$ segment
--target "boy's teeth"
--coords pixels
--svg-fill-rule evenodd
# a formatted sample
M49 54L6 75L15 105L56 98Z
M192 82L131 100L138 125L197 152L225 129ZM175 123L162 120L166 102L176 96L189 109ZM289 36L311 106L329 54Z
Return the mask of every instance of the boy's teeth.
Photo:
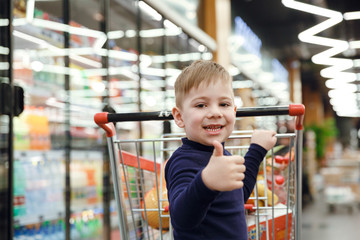
M222 128L221 126L208 126L210 127L205 127L206 129L212 131L216 131Z

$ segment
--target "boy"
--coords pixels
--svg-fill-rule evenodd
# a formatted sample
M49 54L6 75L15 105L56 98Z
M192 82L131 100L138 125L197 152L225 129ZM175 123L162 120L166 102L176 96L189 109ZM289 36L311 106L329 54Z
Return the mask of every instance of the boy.
M176 107L172 108L175 122L180 128L184 128L187 137L182 139L183 145L176 150L165 165L165 174L169 203L171 220L175 240L185 240L190 239L195 240L206 239L223 240L227 239L238 240L248 240L244 206L254 187L260 164L269 149L275 145L276 141L275 132L271 131L260 130L253 133L249 150L244 158L240 156L232 156L228 151L224 150L224 142L233 131L236 115L232 85L232 79L227 71L219 64L209 61L198 60L184 69L177 79L175 85Z

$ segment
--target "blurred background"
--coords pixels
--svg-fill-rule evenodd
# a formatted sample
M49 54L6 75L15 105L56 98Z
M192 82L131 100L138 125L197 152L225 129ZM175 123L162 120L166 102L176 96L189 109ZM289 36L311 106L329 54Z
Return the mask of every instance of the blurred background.
M118 232L115 206L104 134L93 122L94 114L101 111L126 112L170 110L174 104L173 84L177 76L185 66L198 59L214 60L226 67L233 77L235 98L238 107L270 106L300 103L305 104L303 164L303 239L315 239L322 237L329 239L354 239L360 232L356 226L360 219L360 161L358 149L360 136L359 79L360 17L360 2L347 0L267 1L263 0L62 0L2 0L0 5L0 239L116 239ZM153 138L165 133L180 131L172 122L157 123L153 122L142 123L126 122L116 127L122 138ZM285 116L270 116L265 118L240 118L237 124L238 129L267 128L282 133L293 131L293 119Z

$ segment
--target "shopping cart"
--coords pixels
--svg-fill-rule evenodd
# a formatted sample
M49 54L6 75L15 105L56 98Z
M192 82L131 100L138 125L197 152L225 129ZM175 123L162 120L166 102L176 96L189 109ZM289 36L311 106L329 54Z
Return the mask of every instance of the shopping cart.
M119 113L97 113L94 118L95 122L106 131L107 142L110 158L118 220L121 239L173 239L168 206L166 186L163 174L164 165L166 161L181 143L182 134L167 134L155 139L127 139L121 140L116 137L115 122L136 121L163 121L173 119L171 112L165 111L157 112ZM278 139L288 139L286 146L277 146L270 150L260 169L258 180L253 193L245 206L247 210L247 219L249 239L274 239L278 240L287 239L301 240L301 220L302 168L302 126L305 108L302 104L291 104L287 106L261 107L252 107L237 109L236 117L252 117L285 115L294 116L295 124L294 132L290 133L276 134ZM252 131L234 131L225 146L227 150L234 154L244 155L248 148Z

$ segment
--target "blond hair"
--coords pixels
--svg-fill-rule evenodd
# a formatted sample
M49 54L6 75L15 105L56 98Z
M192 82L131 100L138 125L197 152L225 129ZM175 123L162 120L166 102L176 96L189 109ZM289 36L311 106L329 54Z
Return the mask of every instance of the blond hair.
M232 78L228 72L224 67L217 63L212 61L204 60L197 60L190 65L183 69L183 70L177 79L174 86L175 90L176 106L180 108L185 95L193 88L198 88L201 83L209 84L219 80L225 84L230 84L232 87Z

